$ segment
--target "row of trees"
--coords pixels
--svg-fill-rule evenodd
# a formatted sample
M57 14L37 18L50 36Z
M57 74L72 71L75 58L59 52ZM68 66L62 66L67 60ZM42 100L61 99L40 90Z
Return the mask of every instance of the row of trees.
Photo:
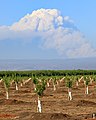
M95 75L93 76L87 76L89 75L81 76L53 76L47 77L49 76L43 76L37 77L36 75L32 74L31 78L27 77L28 78L24 77L20 76L22 75L17 76L16 74L12 74L12 76L11 77L6 75L1 78L0 83L4 83L4 85L6 92L6 99L9 99L9 90L10 86L14 83L15 84L15 88L16 90L20 89L18 87L18 82L21 86L25 84L27 84L30 80L33 83L34 87L34 91L37 93L38 97L38 102L37 111L41 113L42 111L41 102L40 97L43 96L43 93L47 86L48 87L49 87L51 83L53 86L53 90L56 91L57 86L63 81L68 89L68 99L70 100L74 99L72 97L72 87L75 83L77 88L78 87L80 82L83 81L85 86L85 94L87 95L89 92L88 88L89 82L91 85L93 81L96 81L96 77Z
M36 70L32 71L0 71L0 76L1 78L6 75L8 76L12 76L14 74L17 76L27 77L31 77L33 75L31 74L38 76L36 77L45 76L70 76L74 75L75 76L80 75L84 76L82 75L96 75L96 70Z

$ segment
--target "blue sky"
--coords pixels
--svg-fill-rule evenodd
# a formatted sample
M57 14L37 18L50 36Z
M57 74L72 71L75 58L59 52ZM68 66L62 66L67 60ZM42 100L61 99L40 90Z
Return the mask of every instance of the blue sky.
M96 20L96 0L51 0L25 0L21 1L15 0L1 0L0 3L0 26L7 26L5 27L12 26L15 22L19 22L21 18L28 14L27 13L31 14L33 10L40 10L41 8L48 9L56 9L60 11L61 12L61 16L69 16L74 22L74 26L76 26L80 32L84 35L86 40L83 40L88 42L88 45L86 42L86 46L89 46L84 48L86 49L86 51L89 47L91 52L88 52L93 55L88 55L87 51L86 54L82 55L79 51L80 55L78 56L77 57L78 52L76 50L78 49L73 46L74 47L70 49L70 44L68 43L69 46L65 49L64 49L61 51L63 49L59 48L63 46L56 47L55 44L52 46L45 46L43 45L48 44L50 45L48 40L42 44L42 40L36 40L42 38L34 38L34 40L30 39L28 42L27 40L29 37L25 39L21 37L17 38L13 37L13 39L10 39L10 37L8 37L5 39L4 39L0 36L1 37L0 42L0 59L34 59L36 58L43 59L41 58L45 59L50 58L48 59L63 58L85 57L95 57L96 45ZM82 47L83 46L85 46L85 42L84 43L83 42L81 47L79 44L78 47L80 46L80 51ZM74 31L77 32L77 31L73 29L73 27L72 26L73 32ZM48 39L44 36L43 37L44 39ZM2 29L0 34L1 36L2 34ZM76 51L74 54L72 50ZM5 37L6 35L4 31ZM9 31L8 34L10 34ZM16 34L17 36L19 35L17 34ZM59 41L58 39L57 43ZM54 41L53 40L52 45ZM83 47L82 51L84 49ZM68 27L69 30L69 25ZM74 39L72 42L73 43ZM69 20L68 23L69 24Z

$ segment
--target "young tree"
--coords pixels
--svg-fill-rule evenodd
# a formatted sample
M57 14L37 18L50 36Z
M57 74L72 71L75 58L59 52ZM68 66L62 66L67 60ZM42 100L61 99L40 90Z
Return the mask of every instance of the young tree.
M46 79L47 83L47 87L51 86L50 85L50 78L48 78Z
M16 91L18 91L19 90L18 85L19 80L16 74L15 73L14 79Z
M92 76L89 77L90 81L91 86L93 82L93 80Z
M88 86L90 81L88 77L84 76L85 86L85 94L88 95L89 94L89 90Z
M72 80L68 77L66 78L67 82L66 80L66 85L68 88L68 99L71 100L72 100Z
M37 112L41 113L42 111L41 100L40 99L43 94L43 93L46 88L46 83L43 79L42 82L36 83L36 92L38 96L38 103L37 108Z
M20 86L22 87L23 86L23 82L24 82L22 78L20 78Z
M75 76L76 85L77 89L79 85L79 77L77 76Z
M32 78L34 86L34 91L36 91L36 84L38 84L38 80L37 80L36 76L32 76Z
M10 82L10 78L6 76L4 78L3 76L4 85L6 92L6 99L9 99L9 92Z
M14 82L14 74L12 74L10 84L10 86L12 86Z
M24 80L23 82L24 78L23 76L23 79L21 75L18 76L18 80L20 83L21 88L23 85Z
M57 78L55 76L53 79L53 84L54 92L56 90Z
M93 78L93 80L95 84L94 83L94 88L96 91L96 75L94 75Z

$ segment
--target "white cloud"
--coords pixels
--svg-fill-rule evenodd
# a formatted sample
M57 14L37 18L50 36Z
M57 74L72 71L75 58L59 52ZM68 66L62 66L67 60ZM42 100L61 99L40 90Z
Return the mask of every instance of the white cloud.
M81 57L85 57L96 56L96 49L92 47L77 28L74 24L74 21L70 19L70 17L69 16L65 16L63 17L60 12L56 9L40 9L35 11L34 11L30 14L28 14L22 18L17 22L10 26L1 26L0 29L0 40L5 39L20 39L25 40L32 39L36 37L40 37L41 43L42 48L49 49L54 49L60 54L63 56L72 57L70 58Z
M20 20L19 22L13 24L10 29L12 30L19 31L25 30L40 31L47 31L51 29L55 29L55 27L57 27L63 23L63 17L58 15L60 14L58 10L54 9L50 10L52 9L39 9L41 10L33 11L30 15L28 14L21 19Z
M43 34L43 41L44 39L43 46L46 48L53 48L53 49L55 48L58 52L58 53L62 55L62 56L65 55L70 58L81 57L87 57L92 56L90 57L95 56L96 56L96 50L91 47L91 46L84 37L79 31L74 31L67 28L67 29L58 28L58 29L52 31L48 31L45 35L45 37Z

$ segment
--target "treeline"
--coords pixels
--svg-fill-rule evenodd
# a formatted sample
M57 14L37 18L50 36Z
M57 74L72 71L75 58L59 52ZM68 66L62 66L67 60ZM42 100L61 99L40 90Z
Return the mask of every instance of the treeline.
M71 76L76 75L74 76L79 75L96 75L96 70L35 70L33 71L0 71L0 78L4 77L5 76L9 77L10 76L14 75L15 73L16 76L27 77L31 77L32 75L35 76L35 75L39 77L42 76L68 76L66 75Z

